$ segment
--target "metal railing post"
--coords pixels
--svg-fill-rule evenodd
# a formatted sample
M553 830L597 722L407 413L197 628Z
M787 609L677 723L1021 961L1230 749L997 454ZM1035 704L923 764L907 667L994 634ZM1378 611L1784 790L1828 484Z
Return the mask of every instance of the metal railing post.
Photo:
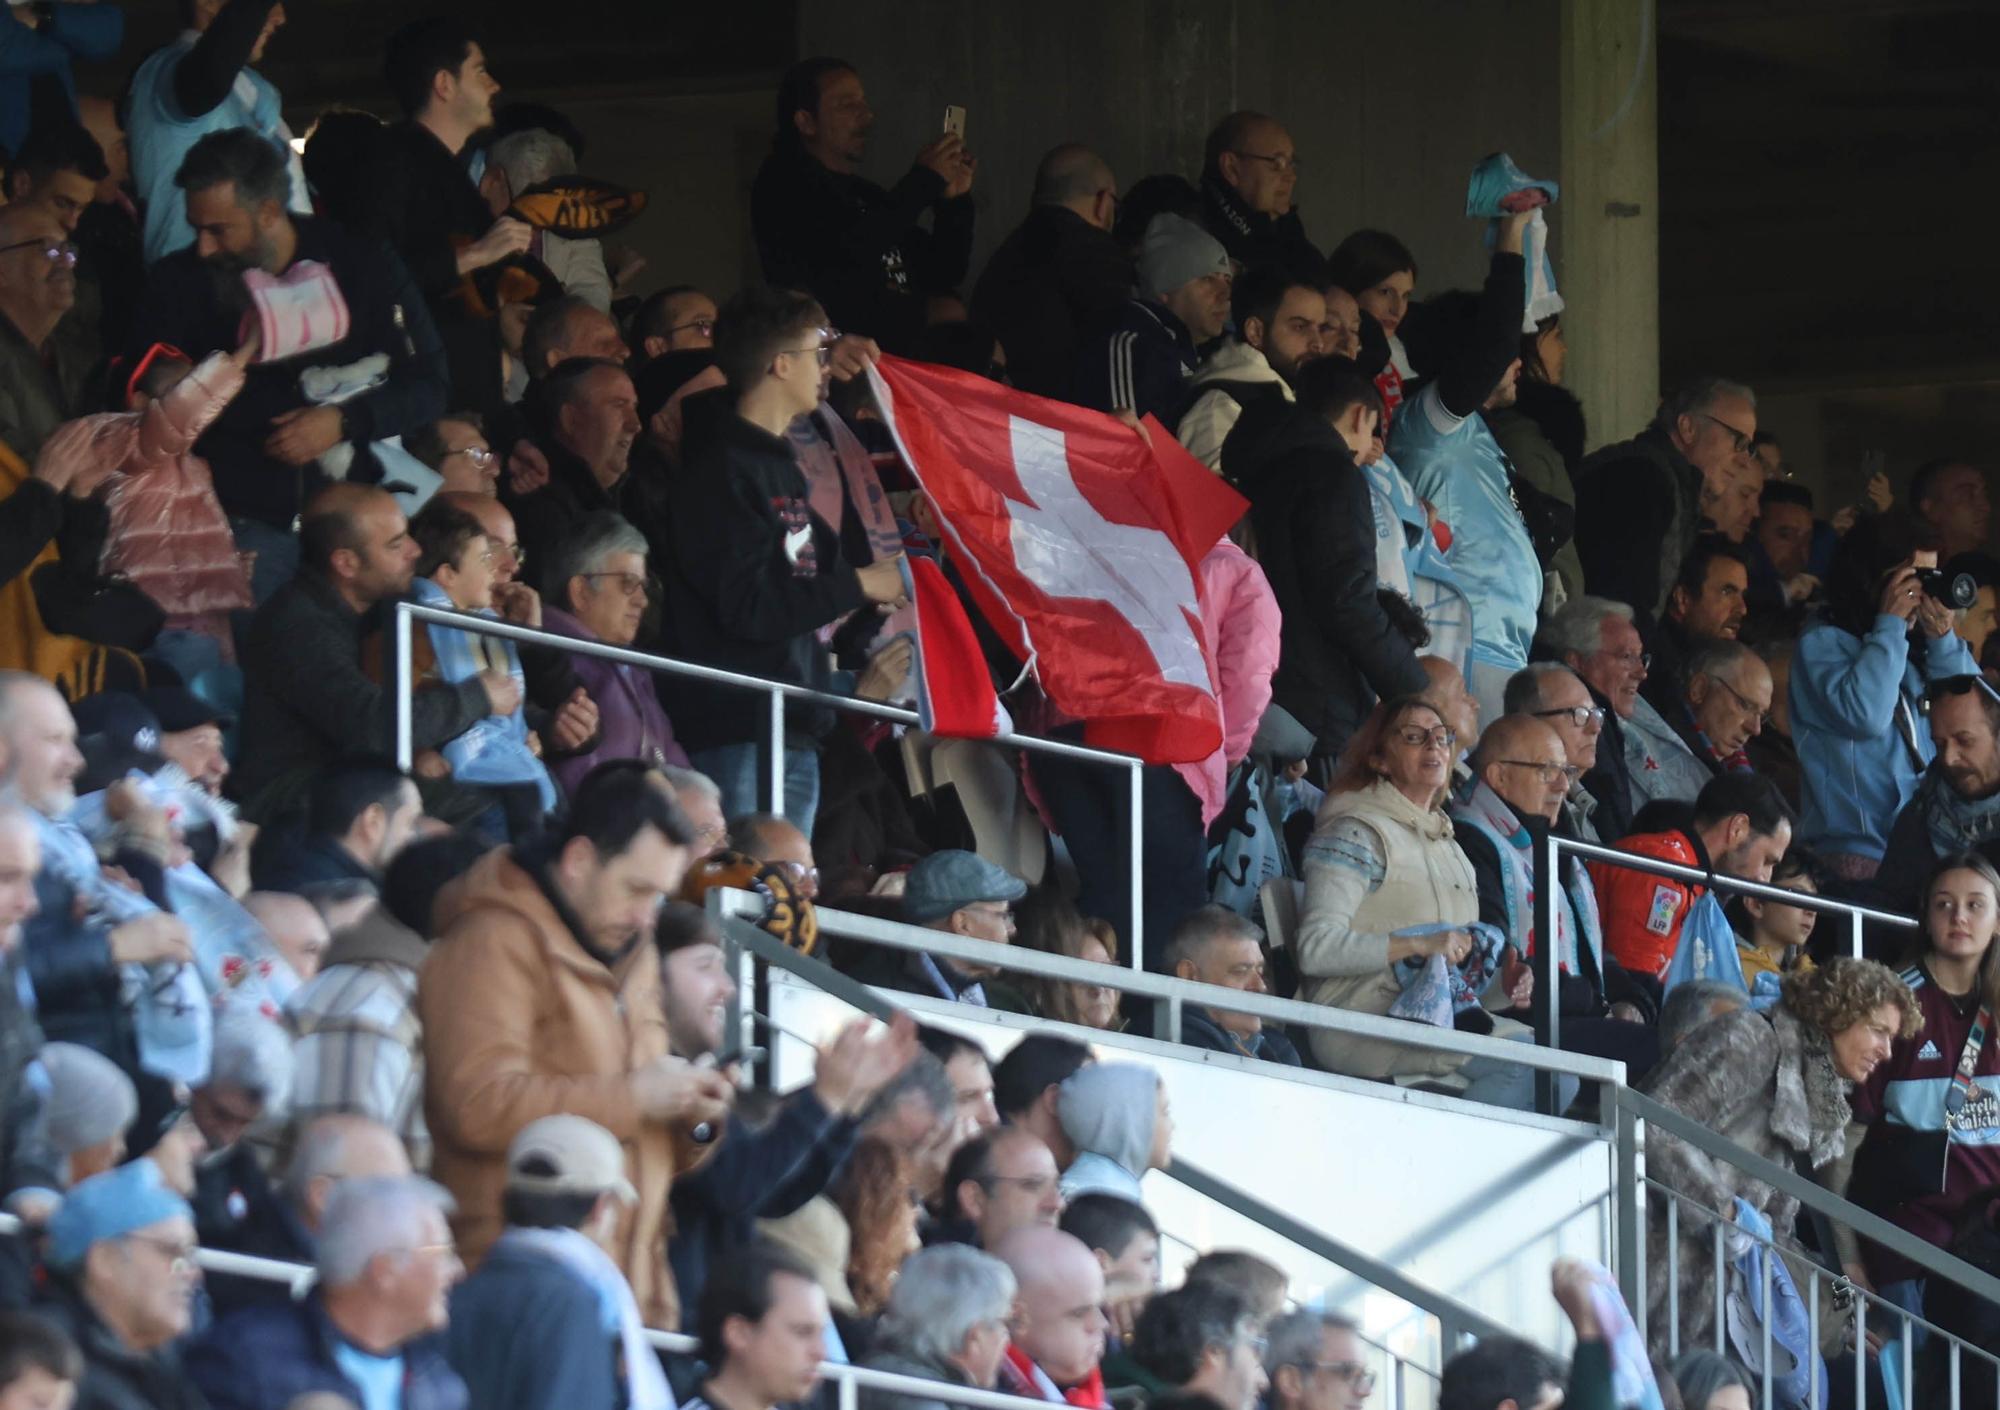
M784 817L786 809L785 700L782 693L772 690L768 697L769 719L768 810L776 816Z
M1560 1047L1560 1023L1558 1011L1557 909L1560 886L1560 858L1555 838L1549 835L1533 852L1534 918L1534 949L1532 971L1535 990L1532 1006L1536 1046L1553 1049ZM1536 1110L1545 1115L1558 1116L1559 1076L1545 1070L1536 1072L1534 1081ZM1580 935L1578 944L1586 943Z
M1639 1139L1641 1124L1627 1103L1619 1101L1620 1089L1610 1088L1605 1095L1614 1105L1614 1135L1616 1150L1614 1253L1621 1293L1638 1327L1647 1326L1645 1230L1646 1197Z
M1128 768L1130 813L1129 834L1130 933L1128 940L1130 951L1130 968L1136 971L1145 971L1144 944L1145 940L1144 919L1145 892L1143 862L1144 765L1135 757Z
M398 603L393 618L394 645L395 733L395 757L399 769L406 773L413 767L413 735L412 620L406 604Z
M1862 913L1858 909L1849 915L1850 924L1851 956L1857 959L1864 958L1864 922Z

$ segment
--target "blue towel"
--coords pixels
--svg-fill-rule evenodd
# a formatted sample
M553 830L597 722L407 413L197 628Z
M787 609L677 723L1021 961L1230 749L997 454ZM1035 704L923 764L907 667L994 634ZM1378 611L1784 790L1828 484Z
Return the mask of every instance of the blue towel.
M1499 220L1505 213L1500 203L1507 195L1526 190L1541 190L1551 205L1559 199L1559 185L1555 181L1531 178L1505 153L1494 153L1476 165L1469 180L1466 207L1467 217L1489 217L1484 241L1490 251L1496 243ZM1560 313L1565 306L1557 290L1547 250L1548 229L1541 210L1537 208L1524 234L1524 254L1529 275L1522 333L1533 333L1541 319Z
M502 785L535 784L545 813L554 807L558 797L549 773L528 745L525 712L519 709L509 716L486 716L442 747L454 778L464 783ZM525 685L518 654L510 640L496 637L478 637L465 631L432 623L427 628L441 680L454 684L472 678L488 668L488 658L499 657L525 697ZM450 610L453 606L446 592L430 579L418 578L413 584L413 595L418 604ZM497 620L497 614L488 610L473 614Z

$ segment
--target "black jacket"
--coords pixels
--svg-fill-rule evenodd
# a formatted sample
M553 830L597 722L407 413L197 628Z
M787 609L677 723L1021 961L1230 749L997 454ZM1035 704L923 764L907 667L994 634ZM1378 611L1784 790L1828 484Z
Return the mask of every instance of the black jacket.
M171 1346L149 1355L132 1351L102 1321L70 1279L55 1274L48 1280L33 1311L60 1326L77 1344L83 1355L84 1372L71 1410L208 1410L208 1402L183 1370Z
M1132 262L1111 236L1063 205L1036 206L994 252L974 288L972 314L992 330L1007 353L1009 380L1018 388L1044 397L1061 398L1068 394L1084 335L1112 319L1133 292Z
M1194 398L1189 382L1197 365L1197 352L1188 328L1163 303L1136 296L1127 300L1082 343L1074 366L1067 400L1108 413L1128 408L1140 416L1155 415L1171 436Z
M376 142L369 161L367 181L357 186L357 230L400 254L439 329L449 367L451 408L486 411L501 403L500 348L495 320L477 315L454 297L462 282L456 266L459 249L483 236L494 220L460 158L453 156L438 138L418 123L407 121L387 129Z
M1600 836L1608 843L1631 834L1634 808L1629 772L1626 767L1622 733L1623 725L1608 699L1586 684L1595 704L1604 710L1603 723L1594 766L1581 780L1586 789L1599 803L1592 822Z
M735 1255L755 1238L755 1221L787 1216L824 1191L851 1151L858 1125L851 1119L834 1116L808 1087L789 1096L769 1123L755 1130L732 1112L712 1156L690 1172L676 1175L670 1195L673 1234L668 1253L675 1284L688 1315L699 1305L709 1269Z
M1701 473L1670 444L1665 432L1651 427L1630 441L1604 447L1586 459L1577 471L1576 540L1589 593L1631 605L1640 615L1642 632L1658 614L1700 526Z
M191 1200L199 1242L207 1248L296 1263L313 1264L316 1260L316 1242L272 1183L253 1150L243 1142L219 1158L206 1160L197 1168L195 1192ZM204 1277L204 1288L218 1320L248 1306L288 1303L290 1299L286 1286L268 1279L209 1271Z
M1191 1047L1249 1057L1294 1067L1302 1066L1300 1055L1291 1041L1275 1029L1267 1025L1248 1043L1221 1027L1204 1007L1187 1006L1182 1014L1181 1043Z
M834 529L810 510L806 482L788 443L736 415L730 388L719 388L689 400L683 469L669 485L673 562L662 567L667 599L663 628L671 653L695 662L821 689L829 687L828 654L817 638L818 629L867 604L859 580ZM665 684L662 694L681 742L690 752L765 737L763 698L681 677ZM832 729L833 713L822 706L790 702L787 711L790 733L809 746Z
M1898 915L1917 915L1925 882L1938 859L1931 837L1926 801L1929 779L1922 780L1908 803L1899 811L1889 831L1881 864L1862 898ZM2000 835L1978 844L1972 849L1990 862L2000 863ZM1939 766L1933 761L1929 772L1936 773Z
M252 850L252 872L255 889L296 893L308 886L352 880L364 881L379 889L383 878L361 863L333 837L309 835L298 829L271 829L260 834Z
M842 331L872 336L890 352L912 354L927 322L927 296L953 290L968 273L975 211L971 197L944 198L945 180L926 167L915 166L889 191L858 175L835 173L792 144L775 149L761 166L752 188L752 228L766 281L811 292ZM933 228L926 232L917 222L926 209L933 213Z
M209 463L218 497L227 512L288 528L321 476L315 467L294 467L269 456L263 448L276 415L312 405L300 387L302 372L346 367L378 354L391 359L385 381L341 405L345 438L358 445L400 434L434 420L445 412L447 383L443 349L419 291L395 253L326 220L292 216L297 233L296 259L327 263L349 308L349 336L333 346L278 362L252 364L241 389L197 443L196 449ZM130 353L137 357L154 341L166 341L195 359L238 348L245 305L239 281L221 276L190 247L154 264L145 299L133 316Z
M551 583L544 575L552 567L557 549L592 512L620 512L623 480L609 489L602 487L586 462L551 437L538 437L535 442L549 463L549 481L524 497L503 493L515 520L521 545L526 553L530 572L536 575L546 600L564 608L563 584Z
M282 1302L249 1307L213 1325L187 1349L187 1372L217 1410L283 1410L305 1394L330 1392L359 1407L367 1402L335 1357L340 1338L327 1315L317 1292L298 1303ZM465 1384L444 1359L441 1337L426 1337L403 1344L402 1410L467 1410L469 1399Z
M1235 191L1213 174L1202 181L1203 222L1207 229L1246 270L1274 269L1321 288L1327 281L1326 257L1308 240L1296 207L1277 218L1246 208Z
M1259 560L1282 613L1281 656L1272 684L1274 701L1315 734L1319 753L1335 757L1378 699L1422 692L1429 683L1409 642L1390 621L1378 599L1373 507L1367 482L1346 446L1326 420L1291 404L1272 401L1249 406L1224 443L1223 461L1250 502Z
M362 670L361 647L371 619L355 613L317 571L307 568L256 611L243 655L246 682L240 759L232 781L248 815L263 824L278 821L294 810L305 784L316 769L346 754L385 754L392 748L396 690L376 683ZM475 678L414 693L411 736L416 750L437 748L489 713L484 686Z
M0 1200L27 1186L59 1191L61 1156L48 1141L46 1104L40 1085L27 1079L27 1069L38 1057L44 1038L33 1014L21 1005L17 981L19 960L10 953L0 953L0 1133Z

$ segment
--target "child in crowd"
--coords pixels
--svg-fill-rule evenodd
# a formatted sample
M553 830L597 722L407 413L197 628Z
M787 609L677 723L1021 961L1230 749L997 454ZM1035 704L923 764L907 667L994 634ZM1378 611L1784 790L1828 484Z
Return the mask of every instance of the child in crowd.
M104 572L127 577L165 612L164 630L150 648L189 680L213 666L235 661L229 614L252 608L249 574L214 489L208 464L192 450L196 441L243 387L244 369L258 346L254 340L233 354L215 353L196 367L185 353L157 342L128 367L116 368L112 399L118 412L96 419L95 441L117 435L123 458L105 496L111 521L101 566Z
M556 791L519 707L509 714L486 717L442 747L443 761L450 776L460 784L482 787L496 794L504 809L508 834L516 842L539 832L543 818L557 801ZM463 510L435 500L418 513L409 528L422 553L412 588L414 601L426 607L453 609L495 619L495 548L477 520ZM516 649L508 640L428 623L426 630L435 659L435 678L451 685L487 670L505 671L524 690L522 669Z
M39 1410L71 1404L84 1369L77 1347L65 1333L46 1320L22 1311L0 1312L0 1410Z
M1777 1001L1782 974L1797 968L1813 967L1804 949L1815 927L1817 911L1737 895L1724 908L1738 936L1738 955L1753 1007L1764 1011ZM1824 877L1818 859L1810 849L1801 844L1792 846L1775 867L1769 885L1810 895L1819 895Z

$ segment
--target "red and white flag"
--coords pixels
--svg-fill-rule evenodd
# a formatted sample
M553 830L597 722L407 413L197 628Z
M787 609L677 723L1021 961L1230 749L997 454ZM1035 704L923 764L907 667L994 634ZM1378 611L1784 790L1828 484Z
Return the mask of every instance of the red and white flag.
M1222 730L1213 669L1201 632L1198 562L1245 510L1247 503L1149 418L1151 445L1131 428L1102 413L1022 393L973 374L884 356L871 374L878 406L907 463L936 510L974 600L995 630L1028 660L1055 708L1085 723L1085 742L1163 764L1203 760L1221 746Z

